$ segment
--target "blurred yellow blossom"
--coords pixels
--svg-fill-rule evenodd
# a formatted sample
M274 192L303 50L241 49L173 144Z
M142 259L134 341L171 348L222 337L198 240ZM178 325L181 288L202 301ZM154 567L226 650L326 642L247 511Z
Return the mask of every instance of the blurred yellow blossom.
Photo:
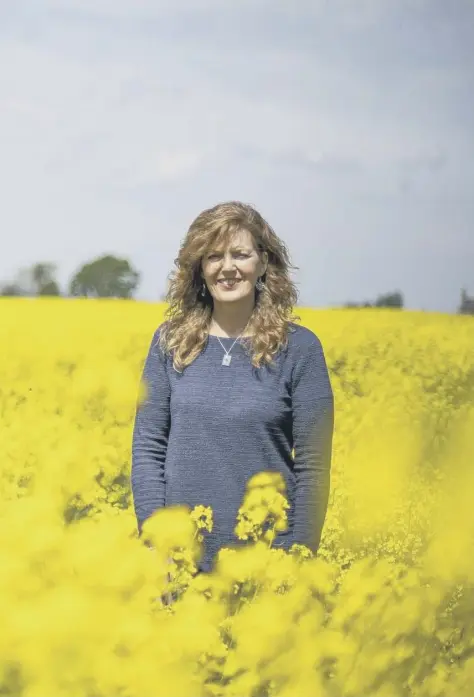
M165 307L150 304L53 298L0 298L2 317L0 325L0 609L0 694L10 697L142 695L221 697L375 696L380 697L470 697L474 680L474 515L474 439L474 324L471 317L374 309L361 310L299 311L303 324L314 330L324 347L336 402L336 422L329 506L318 554L295 543L288 552L272 546L277 534L289 528L284 477L265 468L249 481L234 527L243 544L220 550L213 573L195 575L205 535L214 533L213 511L204 505L163 509L147 520L138 539L129 484L131 431L136 403L147 398L146 386L139 381L145 353Z
M193 508L191 512L191 517L194 522L199 530L205 530L212 533L213 525L213 513L211 508L200 505Z

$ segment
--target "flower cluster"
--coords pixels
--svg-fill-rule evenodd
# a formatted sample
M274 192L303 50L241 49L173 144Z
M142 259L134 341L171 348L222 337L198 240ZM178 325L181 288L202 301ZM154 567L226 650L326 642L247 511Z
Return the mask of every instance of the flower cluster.
M269 472L262 472L252 477L248 484L247 491L238 513L235 531L237 537L243 540L251 540L256 541L261 539L271 545L278 532L284 532L287 528L287 510L289 506L284 494L285 490L285 483L281 474Z

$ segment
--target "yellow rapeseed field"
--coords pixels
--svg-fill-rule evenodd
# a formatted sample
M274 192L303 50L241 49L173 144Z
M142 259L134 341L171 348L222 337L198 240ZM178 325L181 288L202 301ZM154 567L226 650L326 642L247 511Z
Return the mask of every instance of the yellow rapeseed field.
M260 530L266 514L284 525L285 507L280 482L264 474L251 482L236 525L240 535L252 535L256 543L237 550L223 550L214 574L191 576L201 537L212 524L212 510L162 510L145 525L149 547L137 538L129 484L132 426L141 368L154 330L163 319L164 306L131 301L0 298L0 695L30 697L249 697L472 696L474 686L474 318L387 310L300 310L301 320L323 340L335 395L336 417L330 503L320 551L314 560L301 547L288 554L273 549ZM173 558L171 583L163 588L167 557ZM168 590L178 598L170 606L160 600Z

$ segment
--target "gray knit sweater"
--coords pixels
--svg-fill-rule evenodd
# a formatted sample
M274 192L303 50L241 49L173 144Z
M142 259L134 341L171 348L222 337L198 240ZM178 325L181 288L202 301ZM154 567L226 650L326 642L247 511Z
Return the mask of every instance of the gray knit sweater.
M219 547L243 544L234 536L236 517L250 477L262 470L280 471L286 482L289 508L287 532L278 535L273 546L288 549L294 543L305 544L315 552L318 548L328 502L334 419L334 399L321 342L313 331L291 322L288 347L277 354L274 366L253 367L244 346L238 340L231 351L232 359L230 366L221 365L224 352L217 337L210 335L204 349L195 361L180 373L174 370L171 357L162 353L157 344L160 328L155 331L144 365L142 378L147 388L147 397L141 405L137 405L133 434L131 483L138 528L141 535L143 521L163 506L186 505L191 508L200 504L212 507L215 526L211 534L206 533L200 570L211 571ZM228 351L235 340L219 337Z

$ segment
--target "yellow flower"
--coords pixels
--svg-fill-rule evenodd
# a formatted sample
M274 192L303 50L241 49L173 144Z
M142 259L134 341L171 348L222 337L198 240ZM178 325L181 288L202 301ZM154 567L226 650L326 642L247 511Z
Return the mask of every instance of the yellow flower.
M235 528L235 533L239 538L244 540L251 539L255 541L262 538L266 539L270 544L273 540L275 531L284 531L287 527L287 517L286 510L290 507L284 496L280 491L282 476L263 472L254 477L249 481L242 505L239 509L237 519L237 524Z
M198 529L203 530L207 530L208 532L212 532L213 526L213 515L212 508L199 505L200 506L195 506L191 512L191 517Z

